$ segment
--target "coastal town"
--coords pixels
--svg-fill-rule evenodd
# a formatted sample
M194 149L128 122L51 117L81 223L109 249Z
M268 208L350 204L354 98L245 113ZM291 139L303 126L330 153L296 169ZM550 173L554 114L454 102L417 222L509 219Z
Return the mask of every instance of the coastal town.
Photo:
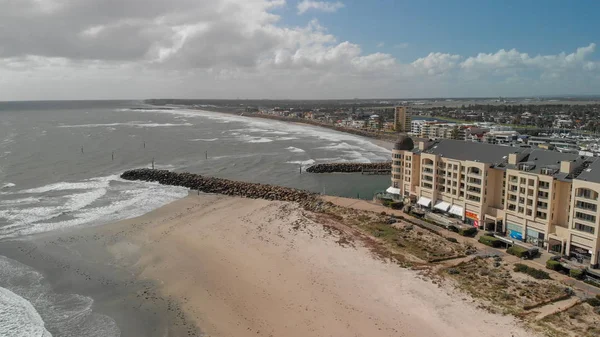
M540 148L566 153L594 156L600 155L600 125L598 121L600 117L600 101L593 99L523 99L492 98L484 99L399 100L333 101L287 101L149 100L145 102L155 105L183 106L192 108L236 113L261 117L302 122L346 131L370 137L393 140L399 125L396 106L406 107L406 115L411 117L401 129L413 137L429 139L451 139L472 142L495 144L517 147Z

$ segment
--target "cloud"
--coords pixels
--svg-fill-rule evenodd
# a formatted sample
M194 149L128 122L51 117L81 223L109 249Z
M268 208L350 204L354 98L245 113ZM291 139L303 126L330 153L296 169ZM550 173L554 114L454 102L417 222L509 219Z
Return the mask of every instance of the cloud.
M578 48L575 52L568 54L564 52L554 55L539 55L532 57L526 53L522 53L514 49L507 51L503 49L491 54L480 53L476 56L468 58L461 63L461 68L468 70L477 70L481 71L503 69L518 69L533 68L545 70L558 71L576 68L594 68L594 63L585 60L595 51L596 44L591 43L587 46Z
M456 68L461 58L461 55L453 55L439 52L435 53L433 52L426 56L427 57L420 58L411 63L414 68L418 70L423 71L430 75L442 74L452 69Z
M284 0L83 0L0 0L0 18L3 28L0 32L0 100L31 99L186 97L326 98L341 97L379 97L509 95L514 91L521 95L536 89L541 94L562 89L570 93L597 91L600 86L600 63L593 58L596 46L592 43L569 53L531 56L515 49L469 55L433 52L405 64L388 53L367 53L356 42L343 40L332 34L315 19L302 26L287 25L277 13L285 4ZM409 44L398 44L399 48L407 48Z
M385 43L384 42L381 42L377 43L376 47L379 48L381 48L385 46Z
M407 43L399 43L394 45L394 48L399 49L404 49L409 47L409 44Z
M335 12L340 9L346 7L343 3L339 1L335 2L317 1L308 0L304 0L297 4L298 14L300 15L310 10L316 10L324 12Z

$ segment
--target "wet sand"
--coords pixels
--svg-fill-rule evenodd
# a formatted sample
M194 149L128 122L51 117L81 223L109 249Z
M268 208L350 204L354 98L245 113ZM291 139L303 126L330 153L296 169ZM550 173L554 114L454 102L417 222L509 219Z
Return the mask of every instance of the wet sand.
M183 336L199 334L191 327L198 327L209 336L409 336L414 337L453 336L534 336L519 327L519 323L510 316L498 316L479 309L466 296L423 280L414 272L374 258L368 250L356 242L354 246L341 246L333 235L319 224L304 216L304 211L291 203L210 195L192 195L140 217L94 228L71 231L60 236L60 245L73 252L76 260L94 263L85 269L92 279L100 280L107 275L123 274L115 278L125 282L117 287L105 286L116 294L95 294L111 298L127 298L122 307L108 304L100 308L107 311L122 310L123 316L136 315L152 327L145 330L171 329L170 336ZM126 324L131 332L122 336L133 336L145 327L131 325L131 319L124 318L119 324ZM52 245L57 239L45 238L45 245ZM127 310L137 306L149 309L144 311ZM168 319L160 319L165 312ZM137 336L152 336L144 333ZM89 281L78 279L84 284Z

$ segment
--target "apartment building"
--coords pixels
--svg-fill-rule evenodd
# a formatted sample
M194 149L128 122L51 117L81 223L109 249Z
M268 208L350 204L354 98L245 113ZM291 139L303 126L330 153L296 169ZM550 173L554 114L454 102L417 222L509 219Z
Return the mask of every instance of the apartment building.
M598 211L598 197L600 193L600 161L595 158L538 149L514 147L443 139L436 141L419 141L415 144L407 137L401 137L392 151L392 190L402 197L410 197L420 207L459 219L465 223L483 229L505 234L507 238L559 253L574 256L586 264L598 267L600 252L600 215Z
M394 112L394 119L395 131L404 133L410 131L412 126L411 121L412 115L409 107L403 106L396 106Z

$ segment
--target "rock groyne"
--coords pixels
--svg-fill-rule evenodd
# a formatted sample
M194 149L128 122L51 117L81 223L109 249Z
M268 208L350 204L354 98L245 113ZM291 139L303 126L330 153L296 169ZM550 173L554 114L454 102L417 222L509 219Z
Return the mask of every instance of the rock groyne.
M155 182L165 185L179 186L207 193L213 193L257 199L277 200L281 201L298 202L304 205L318 200L318 194L297 189L279 186L264 184L244 182L212 177L207 177L191 173L178 173L165 170L157 170L144 168L125 171L120 177L126 180L133 180Z
M368 171L386 171L391 175L391 162L381 162L379 163L331 163L317 164L309 167L306 171L310 173L350 173Z

